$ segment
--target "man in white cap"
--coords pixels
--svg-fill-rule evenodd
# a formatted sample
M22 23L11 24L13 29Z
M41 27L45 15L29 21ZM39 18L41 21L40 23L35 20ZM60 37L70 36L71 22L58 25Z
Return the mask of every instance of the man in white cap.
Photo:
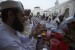
M2 22L4 23L0 24L0 50L35 50L36 46L36 39L34 37L37 35L35 33L40 30L37 29L33 30L32 29L32 34L28 36L21 35L20 33L23 32L24 28L23 24L24 22L24 9L22 4L20 3L22 2L16 1L4 1L0 3L1 8Z
M67 36L71 39L70 47L70 50L75 50L75 17L71 16L73 17L69 17L65 19L65 21L69 30L70 30L70 34L69 32Z

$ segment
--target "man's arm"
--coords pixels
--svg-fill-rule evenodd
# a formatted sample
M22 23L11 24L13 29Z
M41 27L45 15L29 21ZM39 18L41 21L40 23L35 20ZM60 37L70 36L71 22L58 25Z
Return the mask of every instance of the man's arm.
M28 50L35 50L36 49L36 45L37 41L33 36L30 38L28 38L32 35L27 35L25 36L21 34L18 32L18 35L21 41L23 46L28 48Z
M11 45L4 47L0 49L1 50L26 50L28 49L24 49L18 46L9 46Z

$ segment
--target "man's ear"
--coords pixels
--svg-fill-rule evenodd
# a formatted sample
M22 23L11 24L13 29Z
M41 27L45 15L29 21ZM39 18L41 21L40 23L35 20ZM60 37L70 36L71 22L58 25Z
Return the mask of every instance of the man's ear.
M9 18L13 18L14 17L14 13L12 11L8 11L8 16Z
M12 11L8 11L8 21L12 22L15 16L13 12Z
M8 18L12 20L15 16L13 12L12 11L8 11Z

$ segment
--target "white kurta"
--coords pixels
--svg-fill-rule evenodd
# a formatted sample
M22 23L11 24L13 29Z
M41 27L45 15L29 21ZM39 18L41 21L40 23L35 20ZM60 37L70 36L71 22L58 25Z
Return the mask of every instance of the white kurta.
M56 20L51 20L50 25L50 27L51 31L52 31L56 32L57 30L57 25Z
M47 22L46 24L46 28L50 28L50 22Z
M17 35L13 34L16 33L12 30L14 29L11 29L8 25L4 24L0 24L0 50L35 50L36 46L36 41L33 37L29 39L29 36L24 36L19 33L21 32L17 32ZM9 27L9 28L8 29L8 27Z

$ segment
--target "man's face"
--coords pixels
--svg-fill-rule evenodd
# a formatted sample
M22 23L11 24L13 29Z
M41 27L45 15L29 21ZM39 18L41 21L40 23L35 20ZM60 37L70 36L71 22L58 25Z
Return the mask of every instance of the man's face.
M13 21L12 26L16 31L23 32L24 30L24 24L23 26L24 22L24 18L25 20L24 15L24 11L20 10L22 11L19 11L17 15L15 15L15 17Z

